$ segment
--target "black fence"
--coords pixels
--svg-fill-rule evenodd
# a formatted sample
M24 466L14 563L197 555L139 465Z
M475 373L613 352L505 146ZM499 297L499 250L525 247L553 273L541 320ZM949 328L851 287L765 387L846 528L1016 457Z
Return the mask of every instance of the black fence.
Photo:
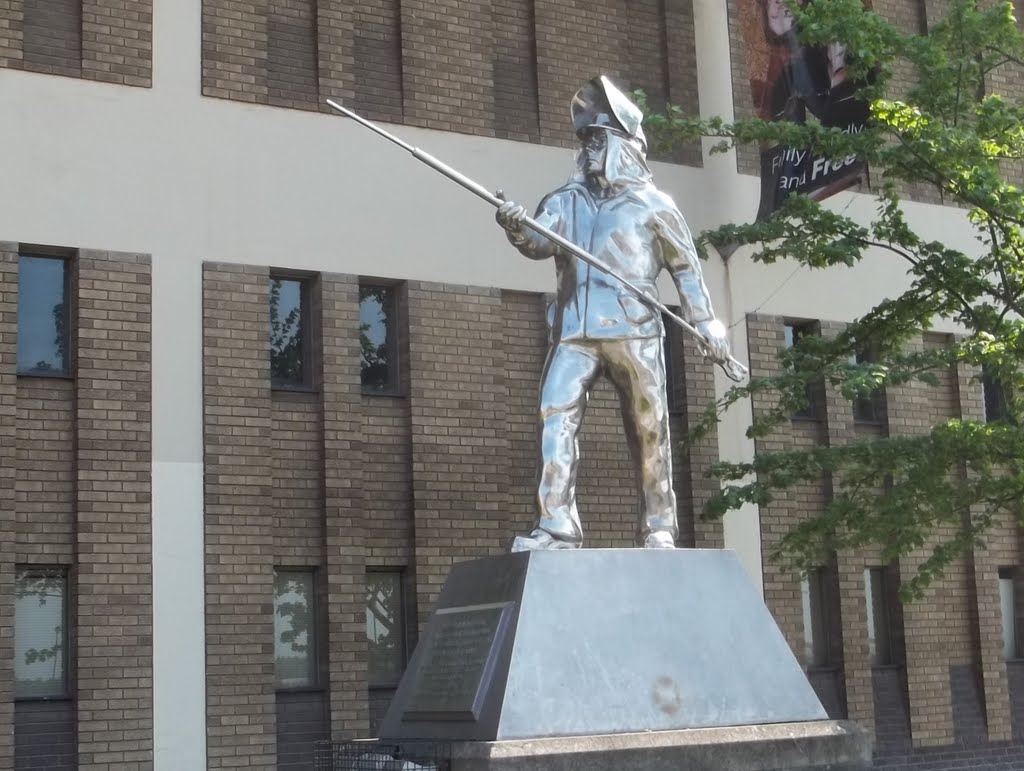
M327 741L317 743L315 754L315 771L451 771L451 747L450 743L428 742L405 742L397 743L374 741L356 741L334 742Z

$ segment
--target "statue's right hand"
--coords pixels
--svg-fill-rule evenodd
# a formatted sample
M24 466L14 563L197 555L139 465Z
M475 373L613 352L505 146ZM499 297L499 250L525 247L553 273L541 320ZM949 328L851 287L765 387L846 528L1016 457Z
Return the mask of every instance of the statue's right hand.
M502 227L511 235L519 235L523 233L523 222L528 215L526 209L522 206L511 201L503 203L497 210L495 217L498 224Z

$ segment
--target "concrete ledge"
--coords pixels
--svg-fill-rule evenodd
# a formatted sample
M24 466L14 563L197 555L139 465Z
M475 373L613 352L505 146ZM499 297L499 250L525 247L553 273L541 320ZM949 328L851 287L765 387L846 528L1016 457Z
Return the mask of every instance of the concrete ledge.
M451 771L636 771L786 771L798 769L805 771L852 771L869 768L871 764L871 740L869 735L854 723L834 721L810 722L622 734L490 742L458 742L453 744Z

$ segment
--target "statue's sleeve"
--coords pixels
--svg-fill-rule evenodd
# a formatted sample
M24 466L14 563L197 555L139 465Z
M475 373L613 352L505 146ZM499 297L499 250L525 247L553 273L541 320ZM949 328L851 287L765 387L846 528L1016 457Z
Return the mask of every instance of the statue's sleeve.
M715 319L709 293L703 279L700 260L690 232L681 213L667 196L663 196L654 221L664 262L671 275L679 293L683 315L689 321L694 324Z
M531 259L538 260L550 258L556 253L558 247L547 238L524 226L520 233L508 233L508 239L523 255ZM561 196L552 194L541 201L533 218L539 224L561 235L563 229L562 204Z

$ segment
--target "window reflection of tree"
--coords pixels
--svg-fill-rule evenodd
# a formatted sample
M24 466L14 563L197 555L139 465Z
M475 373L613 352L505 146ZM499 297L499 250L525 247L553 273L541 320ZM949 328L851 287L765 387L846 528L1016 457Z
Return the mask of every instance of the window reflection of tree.
M302 687L315 685L315 662L313 618L312 573L275 573L275 612L281 622L275 624L275 655L278 686L283 687Z
M28 611L34 599L38 610L52 603L57 605L56 612L60 621L53 628L53 645L46 647L32 647L24 651L24 675L17 678L16 690L18 696L46 696L63 695L65 688L65 614L66 578L62 572L33 570L18 573L16 579L16 606ZM26 668L33 667L31 674L42 674L43 670L37 666L51 662L49 677L26 677L29 673Z
M271 363L271 376L274 383L301 383L303 379L302 322L302 293L300 281L277 278L271 278L269 303L271 328L270 335ZM286 284L295 284L298 294L298 299L291 308L282 308L282 292Z
M392 310L393 288L384 286L360 286L360 337L362 382L364 386L381 389L391 386Z
M401 576L395 573L379 572L369 572L367 578L366 613L369 662L369 677L371 684L394 685L401 675L404 663L404 652L401 585Z

